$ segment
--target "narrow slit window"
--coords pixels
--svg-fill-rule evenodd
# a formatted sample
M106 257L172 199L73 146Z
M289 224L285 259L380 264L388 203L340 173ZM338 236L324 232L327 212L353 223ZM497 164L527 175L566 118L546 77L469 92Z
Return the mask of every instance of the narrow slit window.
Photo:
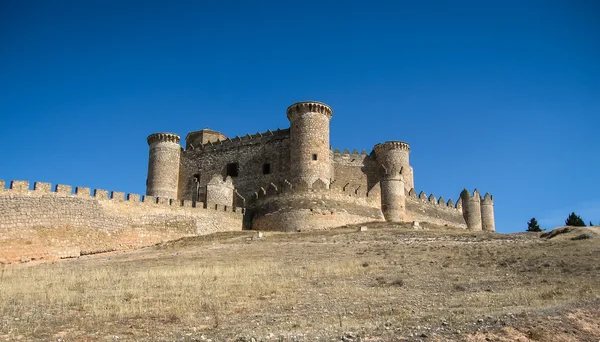
M316 154L312 154L312 160L318 160L318 155Z
M239 172L239 164L237 163L228 163L227 166L227 176L236 177L238 176Z
M270 163L266 163L264 164L263 165L263 174L266 175L271 173L271 170Z

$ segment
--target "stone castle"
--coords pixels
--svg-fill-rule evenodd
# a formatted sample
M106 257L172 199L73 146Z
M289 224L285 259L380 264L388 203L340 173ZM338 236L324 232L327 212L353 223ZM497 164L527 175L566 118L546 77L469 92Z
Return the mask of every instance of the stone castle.
M147 138L150 149L146 195L181 200L188 200L203 207L216 205L245 208L244 225L245 229L289 231L319 229L376 221L401 222L424 221L443 226L494 231L493 198L487 193L482 199L476 189L472 195L466 190L462 192L457 203L415 192L413 170L409 162L410 147L406 142L390 141L375 145L371 154L330 149L330 122L333 112L329 106L320 102L308 101L292 104L286 111L291 126L286 129L231 138L209 129L191 132L186 136L184 150L180 145L180 136L170 133L154 133Z
M375 145L371 153L331 150L329 125L333 112L325 103L310 101L292 104L287 110L290 128L231 138L209 128L189 133L185 140L185 150L180 144L180 136L170 133L154 133L147 138L150 149L146 196L113 191L41 182L11 181L7 190L4 181L0 180L0 262L39 258L74 257L84 254L146 246L162 241L211 233L246 229L280 231L294 231L329 228L377 221L386 222L427 222L433 225L474 230L495 231L492 196L464 190L455 202L414 190L413 170L409 162L410 146L405 142L391 141Z

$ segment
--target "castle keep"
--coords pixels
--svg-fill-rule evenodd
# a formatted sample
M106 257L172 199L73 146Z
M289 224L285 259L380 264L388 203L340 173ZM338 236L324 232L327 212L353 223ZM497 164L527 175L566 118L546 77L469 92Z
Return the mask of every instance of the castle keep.
M146 195L150 196L191 201L196 206L208 208L216 205L245 208L244 229L291 231L326 228L374 221L403 222L424 221L443 226L495 231L492 195L487 194L482 198L476 189L472 194L464 189L456 203L415 191L413 171L409 161L410 147L406 142L390 141L375 145L371 153L331 150L329 124L333 114L332 108L323 103L310 101L296 103L288 107L286 113L290 123L290 128L231 138L209 129L191 132L186 136L184 150L180 145L180 136L170 133L155 133L148 137L150 152Z

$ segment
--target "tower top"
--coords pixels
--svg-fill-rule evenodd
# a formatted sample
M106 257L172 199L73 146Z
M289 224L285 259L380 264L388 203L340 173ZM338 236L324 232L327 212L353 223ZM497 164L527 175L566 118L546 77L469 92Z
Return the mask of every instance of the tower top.
M316 101L301 101L303 102L298 102L291 105L287 108L286 113L289 120L291 120L291 116L295 114L301 114L309 112L313 112L320 113L326 115L330 120L333 112L331 107L324 103Z
M410 152L410 148L408 143L400 141L388 141L384 143L379 143L374 146L375 153L378 154L385 151L396 150L396 149L405 150L409 152Z
M159 133L155 133L148 136L147 141L149 145L150 145L157 142L171 142L177 144L179 144L180 140L180 136L176 134L172 133L165 132L161 132Z

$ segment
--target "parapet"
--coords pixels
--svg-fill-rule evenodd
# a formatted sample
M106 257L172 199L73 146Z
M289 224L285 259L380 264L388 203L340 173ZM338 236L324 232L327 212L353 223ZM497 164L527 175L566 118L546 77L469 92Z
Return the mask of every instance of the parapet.
M408 143L400 141L388 141L384 143L379 143L374 146L374 150L376 154L378 154L386 152L392 150L398 150L396 149L404 150L408 152L410 152L410 147Z
M335 195L345 199L353 198L357 200L362 200L370 205L380 205L380 201L381 191L379 182L369 190L360 184L333 182L329 185L319 179L310 184L303 180L292 183L284 179L279 186L273 183L264 186L254 193L251 200L275 199L282 194L296 194L302 196L302 193L318 193Z
M442 195L438 198L433 194L428 195L423 191L419 192L417 196L416 189L412 188L407 191L405 190L407 197L408 198L413 201L417 201L428 204L434 206L462 211L462 206L457 204L461 203L459 199L456 206L451 199L446 202Z
M204 209L204 203L200 202L185 201L153 196L142 196L138 194L126 194L123 192L111 191L103 189L94 189L92 192L90 188L82 187L73 187L69 185L57 184L52 192L51 183L41 182L33 182L33 189L30 189L30 181L15 180L10 182L9 189L5 189L6 182L0 179L0 196L9 196L15 194L26 196L37 197L51 196L56 197L71 197L91 199L102 201L108 201L118 203L132 203L143 205L155 205L177 207L192 207ZM237 214L243 214L245 208L239 207L233 207L230 205L220 205L216 207L206 207L209 209L215 209L220 211L233 212ZM225 180L220 182L225 185L231 184L231 177Z
M176 134L172 133L165 132L161 132L159 133L155 133L148 136L147 141L149 145L151 145L158 142L171 142L177 144L179 144L180 140L180 136Z
M221 151L239 147L240 146L260 144L275 139L284 139L289 137L289 128L285 129L277 128L275 131L269 130L265 132L258 132L254 134L247 134L244 136L235 136L234 138L230 138L223 135L223 139L219 138L215 140L209 140L203 144L187 144L186 150L191 151L201 150L212 151Z
M493 204L493 196L488 193L486 193L483 198L481 202L483 204Z
M331 119L333 111L327 104L321 102L313 101L304 101L302 102L298 102L291 105L286 110L287 117L291 122L293 116L298 114L302 114L310 112L314 112L319 113L326 115L330 119Z

